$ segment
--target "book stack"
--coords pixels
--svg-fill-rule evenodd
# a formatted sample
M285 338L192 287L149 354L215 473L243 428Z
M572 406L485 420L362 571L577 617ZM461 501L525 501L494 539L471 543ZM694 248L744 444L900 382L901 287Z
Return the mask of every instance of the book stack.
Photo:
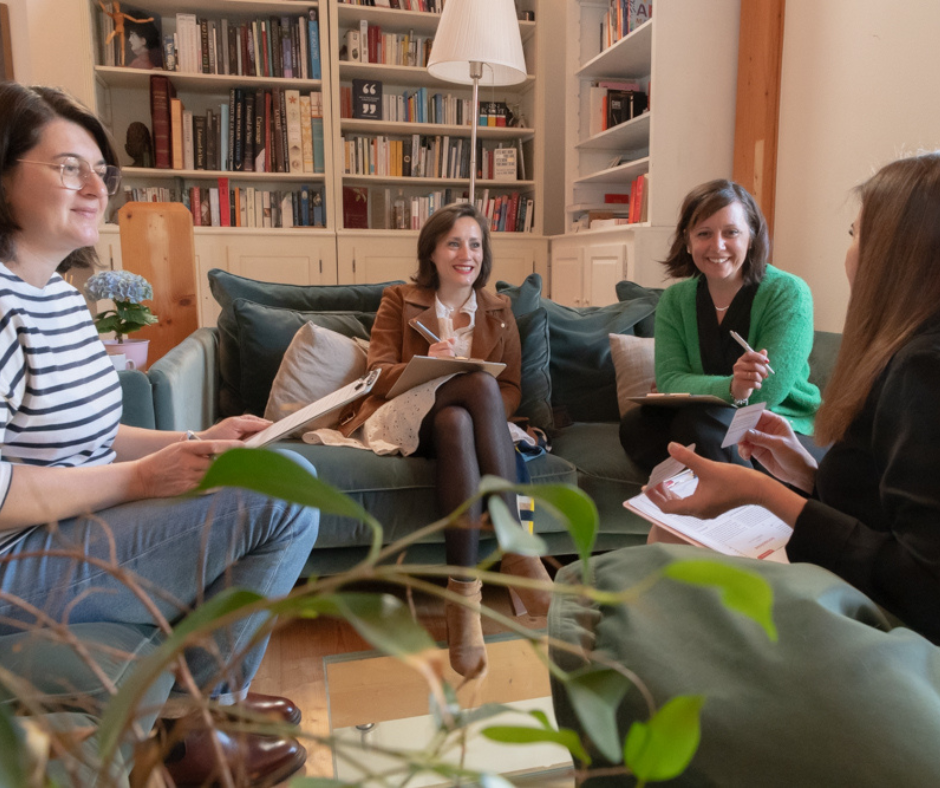
M270 190L251 187L232 187L227 177L220 177L216 186L193 186L184 191L179 201L186 205L193 215L193 226L268 228L325 227L324 186L305 185L293 190Z
M381 97L381 119L394 122L423 123L469 126L473 118L471 100L458 97L451 94L429 93L426 87L400 93L391 93L383 88ZM340 118L360 117L357 104L354 100L354 87L342 85L340 89ZM371 79L372 84L381 85L381 83Z
M155 167L162 169L312 173L324 171L322 94L318 91L302 95L299 90L277 88L269 89L230 88L229 101L203 115L195 115L184 107L168 76L151 75L151 122L155 151Z
M645 174L639 176L631 182L629 209L629 223L638 223L648 221L649 181L649 174Z
M433 37L417 35L412 29L407 33L394 33L384 32L378 24L370 24L365 20L361 20L359 27L348 30L343 34L343 46L340 52L339 60L402 66L426 68L433 42Z
M642 91L639 82L610 80L601 80L592 84L589 90L589 134L593 136L642 114L648 107L647 94Z
M526 197L517 191L497 196L491 196L487 188L477 200L477 207L490 222L490 232L532 232L534 220L534 199Z
M320 42L318 10L311 7L305 14L294 16L274 16L241 23L224 18L217 20L198 16L193 13L176 13L176 32L167 45L167 63L174 62L178 72L311 79L321 79Z
M338 0L339 3L353 5L383 7L411 11L433 13L439 14L443 12L444 0Z
M652 16L653 5L652 0L609 0L609 6L601 22L600 35L600 49L604 50L611 46L649 20Z

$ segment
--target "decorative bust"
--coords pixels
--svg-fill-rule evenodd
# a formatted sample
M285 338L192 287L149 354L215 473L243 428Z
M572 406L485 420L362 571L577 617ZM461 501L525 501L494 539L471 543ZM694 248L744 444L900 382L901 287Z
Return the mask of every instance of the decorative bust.
M136 120L130 124L127 130L125 149L126 153L132 158L132 166L148 168L152 167L154 162L153 147L149 128L143 123Z

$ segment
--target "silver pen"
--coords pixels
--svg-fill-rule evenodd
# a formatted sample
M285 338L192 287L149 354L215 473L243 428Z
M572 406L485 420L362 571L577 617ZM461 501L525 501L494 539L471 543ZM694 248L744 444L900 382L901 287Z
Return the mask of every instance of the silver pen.
M409 320L409 325L425 338L428 341L433 344L441 342L441 339L420 322L416 317Z
M747 351L751 352L755 352L743 338L733 330L729 332L731 337L743 348ZM775 374L775 372L768 362L766 366L768 370L771 374Z

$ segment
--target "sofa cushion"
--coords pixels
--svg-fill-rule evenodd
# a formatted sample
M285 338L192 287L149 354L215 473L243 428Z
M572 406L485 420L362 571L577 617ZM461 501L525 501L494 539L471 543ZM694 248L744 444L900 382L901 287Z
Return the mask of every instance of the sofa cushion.
M610 333L652 336L657 294L646 292L633 299L601 307L567 307L545 299L540 302L548 313L550 335L552 399L556 417L556 427L568 421L617 421L619 417L615 374L608 337Z
M654 356L654 338L620 334L610 334L609 339L615 372L617 394L619 413L622 418L628 409L639 406L630 397L644 396L650 392L655 379Z
M400 283L400 281L365 285L294 285L253 280L218 269L208 271L210 290L222 308L217 323L220 335L220 379L219 412L222 417L244 413L247 407L239 395L242 377L238 337L238 329L233 312L234 301L243 299L264 305L303 311L322 312L338 311L345 312L376 312L386 286Z
M522 398L515 415L529 419L531 425L549 430L553 425L551 398L550 353L548 315L544 308L540 307L517 318L522 350L521 385Z
M519 285L512 285L504 281L497 281L496 286L497 292L508 297L511 303L514 316L518 318L535 310L541 305L542 281L541 276L537 273L532 273Z
M243 299L236 299L232 306L239 348L241 373L237 393L246 411L260 416L264 413L270 391L283 357L295 335L308 321L347 336L368 340L375 314L370 312L306 312L285 308L266 306Z
M359 338L351 338L308 321L297 331L285 353L272 385L264 415L272 421L278 421L363 376L366 369L368 342ZM305 425L302 431L338 427L342 410L336 409Z
M622 280L615 285L615 291L619 301L627 301L642 297L654 296L657 301L664 291L664 288L649 288L638 284L629 280Z

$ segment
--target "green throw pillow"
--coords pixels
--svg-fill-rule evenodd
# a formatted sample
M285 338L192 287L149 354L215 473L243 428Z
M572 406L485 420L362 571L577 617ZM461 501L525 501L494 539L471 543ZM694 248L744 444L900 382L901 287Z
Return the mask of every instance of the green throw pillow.
M239 297L232 303L232 314L236 327L241 363L241 372L237 394L247 412L263 416L271 387L283 357L296 332L309 321L343 335L368 340L375 315L371 312L345 311L321 312L303 311L262 305Z
M551 398L552 391L551 384L548 315L544 308L540 307L517 318L522 350L521 385L522 397L515 415L528 418L531 425L544 429L550 429L553 425Z
M650 296L654 297L657 301L664 291L664 288L647 288L629 280L622 280L615 285L615 290L618 300L622 302ZM652 332L650 334L641 336L652 336Z
M569 421L599 422L604 421L619 421L616 381L608 334L635 334L639 336L652 336L657 294L648 292L637 298L601 307L572 308L544 299L540 301L547 312L549 323L552 404L555 410L555 426L562 426Z
M217 322L220 343L219 358L221 379L219 409L222 417L245 413L246 405L239 396L242 379L242 368L240 360L238 329L233 312L233 304L238 298L268 306L316 312L376 312L386 286L402 282L389 282L365 285L297 285L267 282L242 277L220 269L213 269L208 272L210 290L222 309Z
M542 279L538 273L532 273L518 286L512 285L504 281L497 281L496 286L496 291L501 294L507 296L510 300L513 313L516 318L534 311L540 307L540 300L542 288Z

